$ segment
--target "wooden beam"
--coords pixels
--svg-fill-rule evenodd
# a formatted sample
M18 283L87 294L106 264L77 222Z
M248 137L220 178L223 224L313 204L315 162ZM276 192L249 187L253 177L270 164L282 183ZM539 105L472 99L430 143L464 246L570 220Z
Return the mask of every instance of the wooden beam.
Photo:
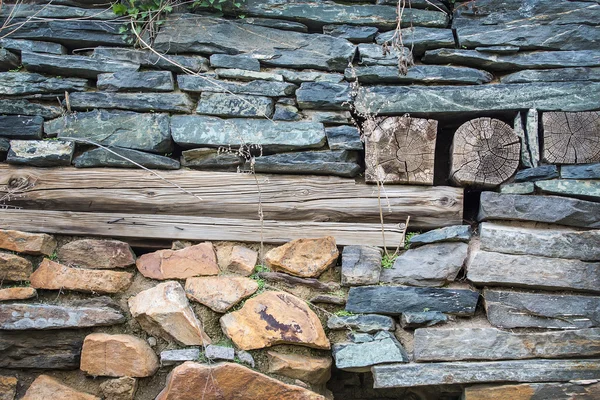
M94 213L14 209L0 210L0 229L11 229L32 232L67 235L102 236L119 238L193 240L259 242L261 237L261 221L250 220L167 215L142 215L115 213ZM384 246L380 223L352 223L289 221L275 221L265 220L262 232L265 243L280 244L294 239L330 236L335 236L337 245L361 245ZM402 228L395 224L385 224L386 247L396 247L402 239Z
M260 197L265 219L291 221L379 222L378 186L357 183L352 179L317 176L261 175L186 170L160 171L160 175L173 183L163 181L147 171L122 169L26 168L0 165L0 198L4 199L2 204L30 209L93 212L114 212L138 214L165 214L240 219L258 219L258 206ZM429 229L462 223L463 190L459 188L397 185L386 185L381 191L382 209L385 223L402 223L410 215L411 229ZM175 187L174 183L198 196L201 200Z

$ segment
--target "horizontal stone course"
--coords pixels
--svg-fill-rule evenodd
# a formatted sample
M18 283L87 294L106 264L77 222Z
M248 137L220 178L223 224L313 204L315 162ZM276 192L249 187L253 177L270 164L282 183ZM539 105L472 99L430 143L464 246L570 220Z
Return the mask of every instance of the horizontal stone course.
M84 56L74 56L43 54L39 53L23 52L21 58L23 64L30 72L40 72L48 74L62 75L85 78L96 78L99 74L104 73L120 71L137 71L139 68L139 64L128 62L96 59Z
M47 93L64 94L64 91L72 92L81 91L86 91L89 87L88 79L66 77L60 78L45 76L37 73L19 72L0 72L0 94L5 95L19 95L40 94Z
M70 104L73 109L86 111L97 108L127 110L142 112L159 112L182 113L190 113L194 107L194 103L188 95L184 93L119 93L89 92L83 93L80 92L71 94L70 99Z

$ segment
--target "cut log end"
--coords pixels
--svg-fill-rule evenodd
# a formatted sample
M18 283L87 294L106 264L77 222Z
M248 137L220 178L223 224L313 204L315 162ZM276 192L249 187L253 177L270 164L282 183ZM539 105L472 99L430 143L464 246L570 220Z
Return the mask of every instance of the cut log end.
M600 112L547 112L542 115L542 120L544 132L544 158L546 162L559 164L590 163L600 161Z

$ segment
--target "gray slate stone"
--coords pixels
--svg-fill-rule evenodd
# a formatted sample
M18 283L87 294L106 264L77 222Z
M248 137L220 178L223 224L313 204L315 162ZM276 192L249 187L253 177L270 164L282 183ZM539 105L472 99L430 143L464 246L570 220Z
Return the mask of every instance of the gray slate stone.
M37 41L18 39L4 38L0 40L0 47L16 52L20 53L24 51L39 53L57 54L55 55L67 54L67 49L63 46L57 43L41 41Z
M282 75L272 73L268 72L260 72L250 71L239 69L226 69L218 68L214 71L219 79L227 79L243 81L264 80L270 81L283 82L284 80Z
M246 351L242 350L236 350L236 355L240 362L249 365L253 368L255 367L255 361L251 354Z
M561 68L570 67L595 67L600 66L600 51L594 50L556 51L531 52L503 55L484 53L473 50L455 49L439 49L427 51L421 61L428 64L446 64L450 63L462 65L494 71L506 71L528 69Z
M497 54L514 54L518 52L519 52L520 48L516 46L491 46L487 47L476 47L475 50L481 52Z
M128 62L96 59L85 56L72 56L22 52L22 64L26 67L28 71L50 74L72 76L86 78L95 78L102 73L121 71L137 71L140 65Z
M138 166L102 148L97 148L85 152L74 159L74 166L78 168L101 167L134 168L139 168ZM147 168L169 170L180 169L180 164L178 161L168 157L163 156L130 149L114 147L110 146L109 149Z
M529 154L529 158L531 162L532 167L536 167L539 166L540 160L539 128L539 113L537 109L531 108L526 113L524 118L525 122L525 139L523 147L522 145L522 150L526 150ZM524 115L523 111L520 115Z
M600 179L600 163L593 163L595 164L573 165L565 165L561 166L560 173L560 177L564 179Z
M373 335L366 333L360 333L351 331L347 333L347 336L349 340L353 343L363 343L370 342L374 341L374 335Z
M71 162L75 148L75 144L69 141L49 140L11 140L10 145L10 149L8 153L6 161L10 164L35 166L40 167L69 166Z
M402 328L414 328L426 326L431 326L445 322L449 319L446 315L440 312L433 312L429 311L427 312L406 312L402 314L400 320L400 324Z
M14 5L7 5L1 14L6 15L11 14L13 18L20 18L35 17L32 19L81 19L104 20L112 20L118 17L111 8L99 9L94 9L84 8L53 4L25 4L21 3Z
M269 118L273 117L274 109L274 102L272 98L260 96L246 95L234 95L227 93L212 93L208 92L201 95L196 111L197 114L202 114L213 115L221 117L244 117Z
M183 93L125 93L82 92L70 94L70 102L72 109L79 110L85 110L97 108L129 110L143 112L160 112L183 113L191 113L195 104L187 94Z
M100 297L86 304L73 305L27 304L0 304L0 330L37 330L82 328L120 324L127 320L116 304L106 297Z
M349 111L324 111L304 110L303 113L306 117L311 119L313 122L322 123L326 125L350 124L354 121Z
M183 91L192 92L212 92L256 95L272 97L276 97L293 95L296 90L297 86L291 83L277 82L258 80L246 83L225 82L214 79L201 76L183 75L177 75L178 87Z
M569 82L565 83L556 82L549 83L477 85L460 87L454 86L376 86L368 87L364 86L359 89L355 103L357 111L367 113L377 109L380 115L394 115L408 113L445 113L491 111L523 109L536 107L541 110L585 111L600 108L600 98L594 94L600 91L600 83Z
M341 25L323 25L323 33L327 35L343 38L354 43L368 43L373 41L379 29L375 27L365 26Z
M47 134L54 134L60 137L70 137L90 140L106 146L114 146L159 153L168 153L173 151L173 144L169 132L169 117L165 114L141 114L132 112L118 111L95 110L90 112L82 112L49 121L44 124L44 129Z
M391 331L395 330L395 324L393 319L388 316L372 314L368 314L366 315L338 316L331 316L327 322L327 327L332 330L346 330L346 329L360 332L373 333L384 330Z
M364 146L361 140L359 129L353 126L344 125L340 126L324 128L330 150L355 150L360 151L364 150Z
M17 115L40 116L46 119L56 118L62 114L62 110L60 107L44 104L34 103L24 99L11 99L9 100L0 100L0 115Z
M10 142L9 140L4 138L0 138L0 160L3 161L5 160L10 147Z
M244 158L236 153L219 153L217 149L211 148L197 148L193 149L182 151L181 161L181 165L190 168L212 170L210 169L227 170L235 170L244 164Z
M87 332L83 330L61 330L51 332L26 330L28 331L0 331L0 368L22 369L48 369L71 370L79 368L82 345Z
M414 330L414 360L418 362L444 361L491 360L509 360L537 358L561 358L592 357L600 354L600 328L552 332L537 332L517 333L491 328L429 328Z
M523 182L521 183L512 183L504 184L500 185L499 189L500 193L505 194L523 194L521 195L533 194L535 190L534 182Z
M32 116L10 115L8 116L0 116L0 136L5 138L29 140L30 139L42 139L42 128L44 121L41 116Z
M381 271L382 263L382 250L378 247L354 245L349 245L344 247L342 254L341 282L342 286L373 285L378 283Z
M177 53L226 53L230 54L247 53L259 57L262 64L282 67L303 68L312 68L339 71L343 71L354 55L355 49L353 45L346 40L325 35L308 34L286 31L224 20L204 17L184 16L168 19L159 32L154 43L155 49L160 52Z
M301 32L308 33L308 27L302 23L284 20L280 19L266 18L245 18L240 22L244 23L282 30Z
M301 115L296 107L291 105L276 104L274 113L273 114L273 120L280 121L297 121L302 119L302 115Z
M160 363L161 367L175 365L188 361L196 361L200 356L200 348L185 348L183 349L165 350L160 353Z
M17 55L3 48L0 48L0 71L8 71L16 68L20 65L19 58Z
M196 72L206 72L209 68L209 63L207 58L196 55L165 55L161 57L157 55L149 50L136 50L128 48L96 47L92 54L92 58L124 61L136 63L143 67L157 69L166 70L176 72L183 72L181 67ZM173 61L176 65L168 61Z
M525 129L525 125L523 119L523 113L518 112L514 119L513 125L513 129L515 133L519 138L521 145L521 150L520 148L521 156L521 165L527 168L532 168L533 166L530 153L528 147L527 135Z
M501 194L490 192L482 192L480 200L479 221L488 220L505 220L510 219L524 221L533 221L588 228L600 228L600 204L582 200L553 196L534 196Z
M534 168L529 168L522 170L518 171L515 176L515 182L534 182L540 180L559 178L558 169L556 165L545 165Z
M515 72L504 76L500 78L500 82L505 84L518 83L543 82L557 82L580 81L600 81L600 67L589 68L587 67L573 67L571 68L545 69L535 70L527 70Z
M408 387L429 385L458 384L494 382L566 382L572 380L596 379L600 371L600 360L522 360L506 361L472 362L420 363L383 365L373 367L374 388Z
M246 70L251 71L260 71L260 64L258 60L254 58L249 55L243 54L236 55L222 54L214 54L210 56L210 63L213 68L230 68Z
M336 367L342 370L346 370L356 372L363 372L368 371L371 366L384 363L406 363L410 361L405 350L392 333L383 331L375 336L373 341L360 343L337 343L332 346L332 351Z
M381 45L371 43L369 44L359 44L357 48L360 58L360 64L370 66L376 65L383 66L398 66L398 59L400 58L404 59L410 63L412 62L413 58L409 48L405 47L398 49L394 48L386 49Z
M245 144L261 145L264 151L288 151L300 149L321 148L325 143L325 134L322 124L303 122L274 122L262 119L245 119L239 118L227 120L215 117L187 115L185 116L171 116L171 133L174 141L184 148L197 147L216 147L239 146Z
M436 311L458 315L473 315L479 296L479 292L465 289L419 288L415 287L393 286L364 286L362 287L354 287L350 289L346 307L347 311L355 313L373 313L393 315L397 315L408 312Z
M286 69L272 69L271 72L282 75L286 81L291 83L300 84L304 82L320 82L339 83L344 80L344 75L336 73L330 73L319 71L298 71Z
M256 158L254 168L256 172L273 173L305 174L326 175L335 175L345 177L354 177L361 171L361 167L358 163L358 156L355 152L343 150L337 150L333 151L307 151L269 155Z
M348 110L352 101L350 85L347 83L341 83L337 84L325 82L304 82L296 92L297 103L300 109L338 110Z
M66 91L70 92L83 91L87 90L89 87L87 79L75 78L54 78L35 73L17 72L5 72L0 74L0 95L21 95L51 93L62 94Z
M404 46L411 48L415 56L422 56L428 50L443 48L455 48L455 40L451 29L419 27L413 27L411 28L404 28L401 30L402 36L402 42ZM391 43L395 31L393 30L377 35L376 40L377 44Z
M579 198L596 202L600 202L600 180L577 180L558 179L554 180L540 181L535 182L535 187L542 193Z
M596 327L600 326L600 296L566 295L557 295L485 289L483 293L484 301L487 317L491 324L496 327L509 329L516 328L574 329Z
M415 246L443 242L468 242L472 235L472 231L470 225L454 225L433 230L420 234L411 237L408 242L411 246Z
M234 348L230 347L220 346L211 344L205 347L205 356L210 360L224 360L233 361L235 358L235 352Z
M472 249L467 264L467 279L475 284L490 286L506 286L553 290L571 290L586 291L594 293L600 293L600 262L588 262L571 259L565 259L526 255L517 255L485 251Z
M463 265L464 261L467 256L468 245L464 243L436 243L422 246L415 249L410 249L398 256L395 261L392 268L382 270L380 278L381 282L419 286L442 286L448 282L454 281Z
M158 92L168 92L174 90L174 80L171 72L167 71L146 71L142 72L132 71L119 71L113 73L99 74L97 78L97 88L100 90L114 92L126 92L130 91L139 92L153 91Z
M416 65L409 67L407 75L400 74L397 65L390 66L374 65L372 66L360 66L346 69L345 74L347 80L351 80L358 79L359 82L364 83L378 84L385 83L424 83L447 84L479 84L488 83L492 80L493 76L488 72L466 67L439 66L427 65Z

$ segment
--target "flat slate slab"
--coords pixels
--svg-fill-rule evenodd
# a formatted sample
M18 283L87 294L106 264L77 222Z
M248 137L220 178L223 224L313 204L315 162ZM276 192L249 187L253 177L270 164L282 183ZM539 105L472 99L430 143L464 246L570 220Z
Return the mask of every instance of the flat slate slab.
M39 53L23 52L21 57L21 61L28 71L35 72L42 72L47 74L62 75L92 79L97 77L99 74L120 71L137 71L140 65L129 62L97 59L85 56L75 56L44 54Z
M400 286L364 286L360 287L354 287L350 289L346 306L347 311L355 313L372 313L392 315L397 315L407 312L436 311L458 315L473 315L479 298L479 292L465 289L424 288Z
M480 198L479 221L492 220L509 220L532 221L588 228L600 228L600 204L582 200L553 196L536 196L501 194L490 192L483 192Z
M236 55L222 54L214 54L210 56L210 63L213 68L233 68L259 72L260 70L260 64L258 60L254 58L249 55L243 54Z
M474 85L457 87L453 86L364 86L359 89L355 102L356 107L359 112L370 112L377 110L380 115L389 115L409 113L445 113L491 111L537 108L541 110L586 111L600 108L600 98L591 94L600 91L600 83L578 82L551 82L545 83Z
M505 225L500 223L484 222L479 225L479 234L480 246L482 250L511 254L523 254L547 257L563 258L590 261L600 261L600 230L573 230L568 228L556 227L552 228L548 227L537 228L522 226Z
M508 286L552 290L569 290L586 291L594 293L600 293L600 262L588 262L571 259L565 259L525 255L516 255L484 251L472 249L467 265L467 279L477 285L502 286Z
M443 242L468 242L472 235L472 231L470 225L454 225L433 230L412 236L408 241L411 246L415 246Z
M299 109L334 110L349 110L352 99L350 87L349 83L312 82L304 82L296 92L296 96Z
M180 162L169 157L144 152L140 151L112 146L108 148L113 152L111 152L103 148L98 148L87 151L76 157L72 162L76 168L104 167L129 168L140 168L131 162L132 161L147 168L155 169L172 170L180 168ZM130 160L122 158L125 157Z
M561 178L566 179L600 179L600 163L591 163L593 164L575 165L565 165L561 166L560 174Z
M84 91L89 88L89 83L87 79L77 78L64 78L48 77L37 73L17 72L0 72L0 94L5 95L17 95L40 94L49 93L64 94L65 91L71 92Z
M174 91L174 82L172 73L168 71L145 71L141 72L135 71L119 71L117 72L102 74L98 75L97 86L99 90L115 92L143 92L147 91L164 92Z
M241 94L276 97L293 95L298 87L291 83L259 80L243 83L221 81L213 78L201 76L187 75L178 75L177 80L179 88L183 91L192 92L201 92L199 93L211 92Z
M70 166L75 148L75 144L71 141L55 140L11 140L6 162L10 164L23 165L42 167Z
M562 358L591 357L600 355L600 328L547 332L537 332L515 333L494 328L428 328L414 330L414 360L418 362L445 361L488 360L509 360L537 358Z
M451 29L439 28L417 27L408 27L401 30L402 33L403 45L413 49L413 53L417 56L421 56L428 50L443 48L455 48L455 40ZM395 34L394 30L378 34L375 41L379 44L389 43Z
M567 382L573 380L579 380L596 379L600 373L600 359L580 359L578 360L517 360L511 361L420 363L382 365L373 367L374 388L382 388L405 387L451 384L483 383L488 382Z
M325 129L328 145L331 150L354 150L361 151L364 149L364 145L361 139L359 129L353 126L343 125L342 126L330 127L326 127Z
M534 182L521 182L519 183L509 183L500 185L499 192L505 194L520 194L522 195L533 194L535 190Z
M345 74L346 79L350 81L357 79L359 82L369 84L394 83L422 83L426 84L430 83L441 84L481 84L490 82L493 76L488 72L472 68L448 66L424 65L417 65L409 67L406 75L400 74L397 66L379 65L372 65L370 66L360 66L346 69Z
M444 313L438 312L426 311L428 312L406 312L401 315L400 321L400 325L404 328L414 328L426 326L430 326L445 322L449 319Z
M196 109L196 113L201 114L213 115L223 117L246 117L269 118L273 117L274 109L274 100L268 97L251 95L246 95L223 93L208 93L202 93Z
M182 113L191 113L195 105L191 98L185 93L115 93L93 92L78 92L70 95L70 103L72 108L78 110L85 110L97 108L128 110L142 112L159 112Z
M82 345L87 332L83 330L61 330L52 332L42 331L0 331L0 368L21 369L48 369L71 370L79 368Z
M42 139L42 127L44 123L44 119L40 116L7 115L9 116L0 116L0 136L5 138L27 140L38 139Z
M167 366L179 364L188 361L195 361L199 359L201 353L199 348L188 348L169 350L163 350L160 354L160 366Z
M92 54L92 58L124 61L136 63L143 67L176 72L184 72L181 67L194 72L206 72L209 68L209 62L207 58L197 55L176 55L160 56L149 50L139 50L130 48L100 47L95 48Z
M355 151L339 150L333 151L311 151L293 152L262 156L255 159L254 168L256 172L275 173L305 174L326 175L333 175L345 177L355 177L362 169L359 163L359 156Z
M600 296L568 295L558 295L486 289L483 293L485 309L488 319L492 325L501 328L519 328L524 327L554 329L573 329L595 327L600 326Z
M535 186L540 192L548 194L578 198L598 202L600 202L600 180L582 180L560 179L555 180L541 181L535 182Z
M529 70L524 70L505 75L500 78L500 82L505 84L518 83L543 82L554 82L577 81L600 81L600 67L572 67L568 68L549 69Z
M379 282L382 265L382 250L377 247L369 246L352 245L343 247L342 255L341 284L344 286L372 285Z
M546 165L533 168L528 168L521 170L517 172L514 178L515 182L534 182L539 180L548 179L553 179L558 177L559 175L558 169L556 165Z
M56 54L58 55L63 54L67 54L67 49L63 46L57 43L19 39L4 38L0 40L0 47L13 51L19 52L26 51L39 53Z
M332 330L349 330L368 333L372 333L384 330L393 331L395 327L395 322L391 317L382 315L372 314L367 314L365 315L335 316L336 315L330 317L327 322L327 327Z
M31 102L25 99L9 99L5 100L0 100L0 115L42 116L45 119L50 119L58 117L62 115L62 109L57 106L47 104L43 104Z
M367 372L371 366L384 363L405 363L409 361L408 355L405 350L391 332L382 331L373 336L371 341L360 340L360 342L354 343L337 343L332 346L332 351L336 367L339 369L357 372Z

